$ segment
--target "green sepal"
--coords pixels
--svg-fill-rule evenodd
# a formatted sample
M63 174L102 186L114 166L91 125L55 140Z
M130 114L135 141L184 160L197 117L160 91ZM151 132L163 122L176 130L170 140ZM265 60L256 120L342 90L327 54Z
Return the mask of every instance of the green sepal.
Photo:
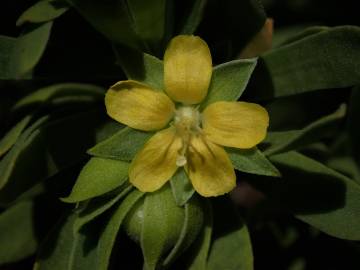
M241 60L234 60L214 67L211 81L206 99L201 103L201 108L205 109L204 108L212 103L219 101L234 101L238 100L244 91L249 81L251 75L257 63L257 58Z
M252 174L263 175L267 176L280 177L281 173L277 169L266 157L261 151L255 147L251 149L243 149L227 148L226 150L235 169L239 171L248 173Z
M187 202L193 195L195 191L184 169L183 168L179 168L175 174L174 174L170 180L170 183L172 191L175 201L178 206L182 206L187 203Z
M116 133L107 139L101 142L88 150L88 154L99 157L127 161L131 161L137 153L144 145L149 138L153 135L153 133L141 131L133 129L126 127Z

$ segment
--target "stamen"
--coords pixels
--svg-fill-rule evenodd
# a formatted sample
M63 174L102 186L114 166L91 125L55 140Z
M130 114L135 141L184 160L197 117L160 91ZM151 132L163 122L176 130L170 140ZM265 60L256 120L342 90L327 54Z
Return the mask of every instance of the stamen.
M176 162L176 165L179 167L185 166L187 164L187 160L185 156L183 155L178 155Z

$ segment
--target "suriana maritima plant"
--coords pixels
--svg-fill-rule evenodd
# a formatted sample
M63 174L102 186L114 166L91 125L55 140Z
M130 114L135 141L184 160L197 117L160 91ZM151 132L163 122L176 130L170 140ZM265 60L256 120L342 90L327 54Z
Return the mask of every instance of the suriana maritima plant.
M341 243L342 251L325 259L316 254L321 266L338 270L336 260L350 262L356 266L358 247L354 240L360 240L360 152L358 123L360 116L360 28L356 26L299 26L282 30L277 20L268 18L260 1L246 0L145 1L139 0L89 1L81 0L42 0L26 7L16 23L21 33L17 37L0 35L0 269L71 270L141 269L146 270L180 269L185 270L251 270L256 269L317 269L310 254L336 246L327 243ZM309 252L292 252L304 244L303 237L315 244L307 246ZM331 239L318 249L323 238ZM271 262L266 258L279 258L279 263Z
M236 176L230 160L222 146L233 147L244 149L252 148L264 139L269 120L266 110L257 104L242 102L217 100L213 97L218 89L214 89L207 100L207 95L212 73L212 64L210 52L206 43L199 37L182 35L173 38L165 51L164 62L164 83L165 89L155 90L139 82L130 80L118 82L109 89L105 98L107 112L114 119L132 128L147 131L161 130L153 135L134 158L129 169L129 182L143 192L151 192L157 190L167 182L179 168L184 167L195 190L203 196L217 196L231 191L236 186Z

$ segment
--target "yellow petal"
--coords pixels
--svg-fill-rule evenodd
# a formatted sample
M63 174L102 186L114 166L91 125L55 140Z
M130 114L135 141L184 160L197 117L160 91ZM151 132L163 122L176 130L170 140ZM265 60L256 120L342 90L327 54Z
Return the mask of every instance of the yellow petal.
M249 58L256 57L262 54L271 49L272 45L273 33L273 19L269 18L265 21L265 23L263 27L252 39L242 51L239 56L239 58Z
M108 115L117 121L135 129L144 130L144 131L157 130L165 127L172 117L175 110L175 106L168 96L162 92L154 90L145 85L135 81L127 80L129 81L121 81L112 86L107 92L105 98L105 103Z
M164 82L166 91L173 100L187 104L196 104L201 102L206 97L212 73L212 63L210 51L205 41L196 36L180 35L171 40L166 50L164 58Z
M265 138L269 121L269 117L267 111L261 106L257 104L244 102L229 102L221 101L210 105L203 111L203 130L210 140L220 145L245 149L253 147L259 143Z
M188 151L188 163L185 167L194 188L199 194L205 197L221 195L231 191L236 185L236 178L233 166L227 154L223 148L209 141L203 136L194 136L191 140L191 145Z
M150 139L139 153L135 157L130 165L129 174L129 181L142 192L151 192L159 189L170 179L177 169L176 160L180 149L182 145L182 141L179 137L175 136L175 129L171 127L169 128L158 132Z

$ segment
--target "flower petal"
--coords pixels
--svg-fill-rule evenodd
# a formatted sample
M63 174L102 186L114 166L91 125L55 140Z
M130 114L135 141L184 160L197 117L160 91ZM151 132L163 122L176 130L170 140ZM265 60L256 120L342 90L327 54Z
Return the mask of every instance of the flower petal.
M168 96L162 92L154 90L145 85L135 81L129 80L127 81L121 81L112 86L107 92L105 98L105 103L108 115L117 121L136 129L147 131L160 129L166 126L174 114L175 106Z
M181 138L176 136L174 128L171 127L156 133L145 145L142 150L140 150L131 163L129 171L129 181L142 192L151 192L160 188L170 179L177 169L176 161L179 151L182 146Z
M185 35L179 35L171 40L166 50L164 58L164 82L166 91L173 100L187 104L196 104L201 102L206 97L211 78L212 70L212 61L210 51L205 41L198 37Z
M259 143L265 138L269 121L269 117L267 111L261 106L257 104L244 102L230 102L220 101L222 102L217 102L210 105L204 110L202 123L203 125L203 129L208 138L215 143L225 146L245 149L253 147Z
M194 136L191 140L191 145L188 151L188 163L185 167L194 188L199 194L205 197L221 195L231 191L236 185L236 178L233 166L227 154L223 148L209 141L203 136Z

